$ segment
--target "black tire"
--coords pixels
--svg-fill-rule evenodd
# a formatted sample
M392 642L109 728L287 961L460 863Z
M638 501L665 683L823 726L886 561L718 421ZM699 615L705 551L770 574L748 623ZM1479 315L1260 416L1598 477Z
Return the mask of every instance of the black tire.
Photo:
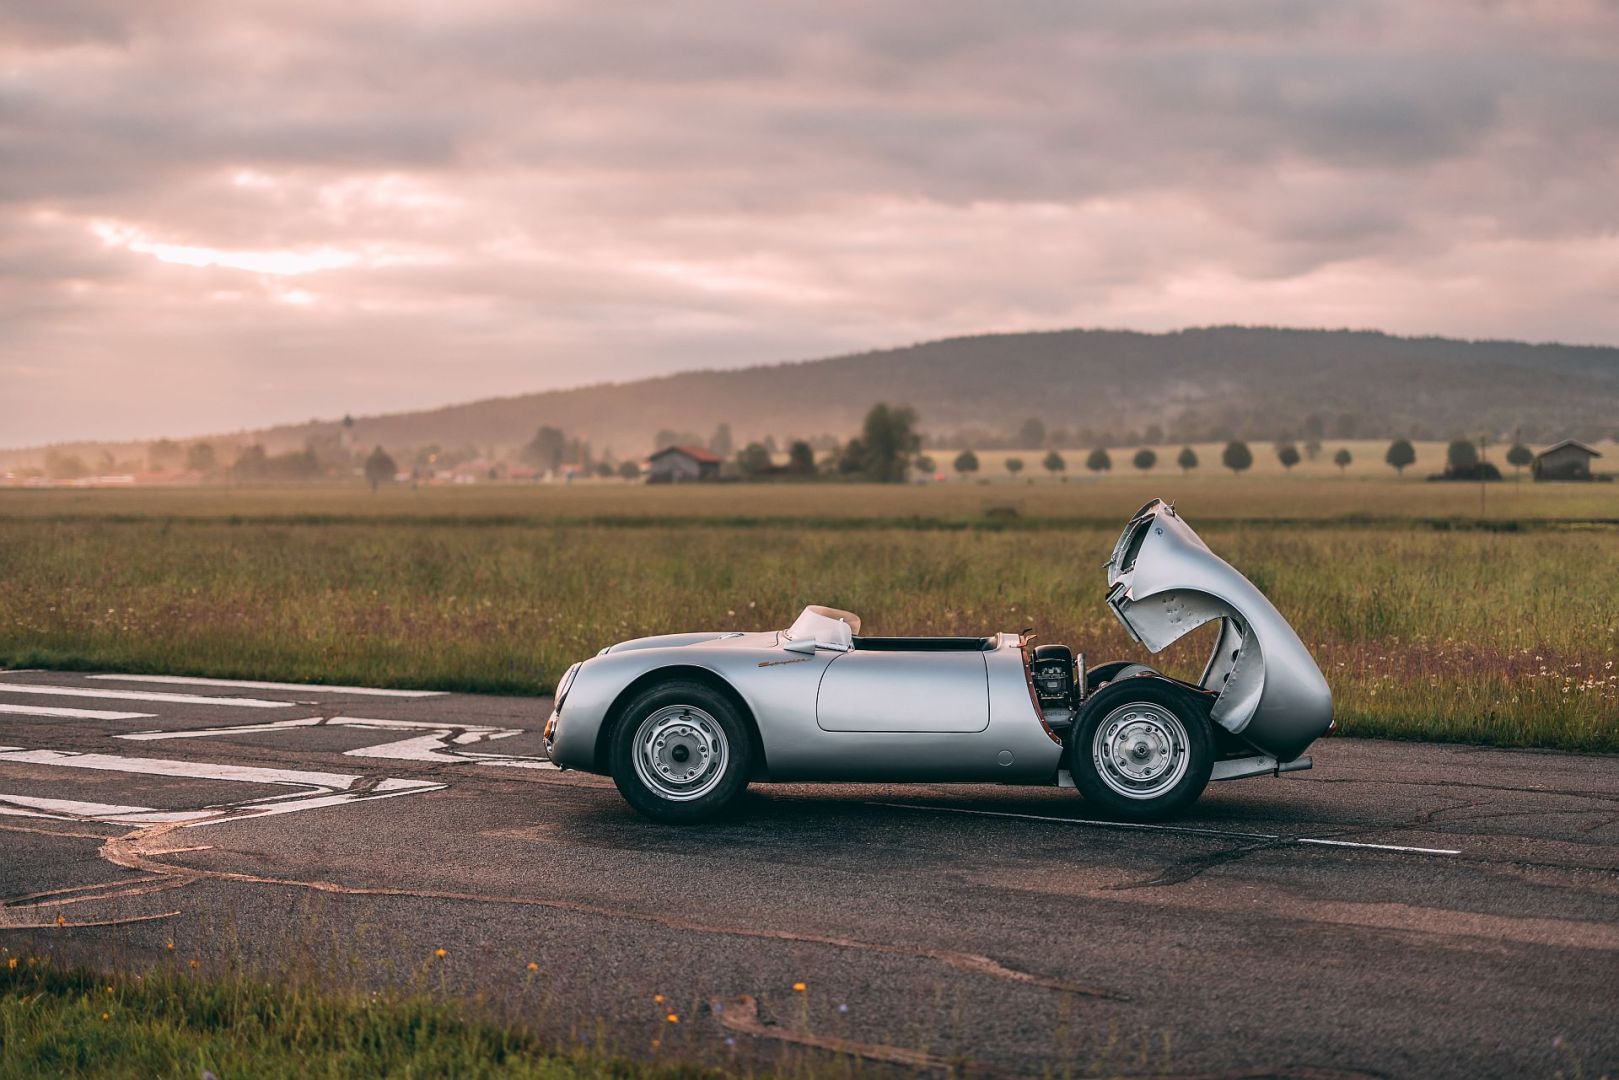
M621 711L609 743L609 769L619 792L636 811L653 820L671 824L689 824L708 820L722 813L745 791L752 768L753 746L749 725L729 696L704 683L687 680L672 680L644 689Z
M1152 675L1137 675L1108 684L1086 701L1071 730L1068 749L1069 767L1076 786L1086 800L1108 816L1129 821L1156 821L1181 813L1199 797L1209 781L1214 761L1214 739L1208 718L1177 685ZM1114 753L1105 768L1096 758L1110 743Z

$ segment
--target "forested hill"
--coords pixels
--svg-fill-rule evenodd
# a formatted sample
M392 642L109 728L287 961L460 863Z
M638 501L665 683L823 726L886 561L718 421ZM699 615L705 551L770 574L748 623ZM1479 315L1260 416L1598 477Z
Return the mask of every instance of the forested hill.
M686 373L650 380L512 397L358 421L357 439L391 445L519 444L547 423L624 454L645 452L660 429L707 434L724 421L739 439L852 433L872 401L913 404L926 431L936 436L979 433L1005 437L1030 415L1087 443L1156 425L1174 440L1242 434L1262 438L1301 433L1312 414L1334 436L1450 435L1523 430L1525 438L1544 440L1568 434L1597 438L1619 431L1619 348L1401 338L1370 332L1213 328L1162 334L1077 330L964 337L801 363Z
M719 371L696 371L648 380L483 400L426 411L356 418L356 441L402 448L432 444L506 450L529 440L539 425L553 425L622 456L647 452L659 430L706 435L728 422L738 445L751 438L850 434L872 402L881 401L914 405L923 431L936 439L1004 439L1030 416L1069 434L1076 445L1119 441L1158 428L1168 440L1303 435L1309 426L1330 437L1412 435L1437 438L1522 429L1524 439L1603 438L1619 430L1619 348L1404 338L1373 332L1210 327L1163 334L1089 330L979 335L812 361ZM331 434L331 423L282 427L248 435L274 450L300 447L312 435Z

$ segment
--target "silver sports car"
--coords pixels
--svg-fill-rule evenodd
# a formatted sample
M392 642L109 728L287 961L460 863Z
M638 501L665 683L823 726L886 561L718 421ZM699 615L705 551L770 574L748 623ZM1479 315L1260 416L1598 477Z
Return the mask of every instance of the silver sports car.
M1091 667L1067 645L1035 645L1029 633L962 637L863 636L857 615L811 605L785 631L679 633L620 642L566 671L544 736L550 758L560 767L610 775L627 801L644 815L669 823L710 818L737 798L750 781L987 782L1073 787L1102 812L1133 821L1163 818L1189 807L1211 779L1234 779L1310 768L1306 748L1332 726L1331 693L1318 667L1292 628L1253 584L1213 553L1169 505L1155 500L1130 519L1107 564L1107 602L1135 640L1155 653L1204 623L1218 622L1212 654L1196 684L1170 678L1141 663L1117 661Z

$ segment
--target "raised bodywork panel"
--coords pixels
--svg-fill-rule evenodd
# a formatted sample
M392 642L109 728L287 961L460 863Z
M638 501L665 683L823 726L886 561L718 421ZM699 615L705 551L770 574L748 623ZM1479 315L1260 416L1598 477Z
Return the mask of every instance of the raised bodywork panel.
M1156 653L1197 627L1220 619L1220 630L1200 685L1218 694L1210 716L1224 728L1283 762L1291 761L1331 727L1331 690L1313 659L1285 619L1252 583L1213 553L1172 508L1157 500L1142 509L1125 529L1108 564L1109 604L1134 638Z
M839 655L827 668L820 684L816 712L818 726L826 731L911 732L959 733L981 731L990 723L985 653L961 650L944 652L854 651Z

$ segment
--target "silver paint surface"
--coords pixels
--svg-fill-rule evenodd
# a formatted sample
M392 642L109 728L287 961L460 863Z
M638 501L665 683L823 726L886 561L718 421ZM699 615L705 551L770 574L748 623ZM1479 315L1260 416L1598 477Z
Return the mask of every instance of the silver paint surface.
M547 750L554 762L567 768L606 773L599 737L622 697L653 679L699 678L730 689L755 721L763 754L756 777L779 781L821 781L1057 783L1064 748L1043 724L1031 698L1017 634L1000 634L988 651L930 652L842 651L791 641L780 631L744 633L716 631L640 638L614 645L578 666ZM1291 762L1331 724L1330 693L1311 657L1283 618L1253 585L1217 556L1162 502L1154 502L1129 524L1108 567L1109 603L1136 639L1155 652L1202 624L1219 619L1223 626L1203 684L1219 693L1213 719L1279 762Z

